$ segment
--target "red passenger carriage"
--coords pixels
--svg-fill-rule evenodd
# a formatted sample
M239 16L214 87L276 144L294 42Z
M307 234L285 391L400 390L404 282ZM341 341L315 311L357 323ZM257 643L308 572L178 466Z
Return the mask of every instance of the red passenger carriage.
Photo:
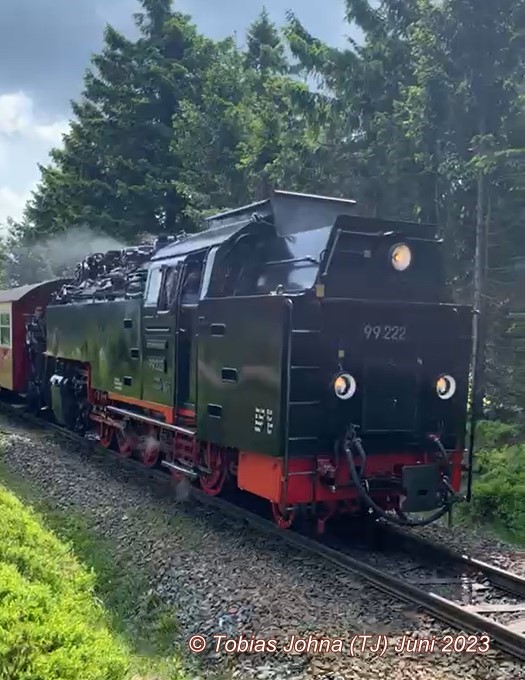
M0 386L3 390L7 390L20 394L26 394L29 368L29 359L26 347L26 317L34 312L38 307L45 308L54 292L62 286L64 280L55 280L34 284L26 285L6 290L0 291Z

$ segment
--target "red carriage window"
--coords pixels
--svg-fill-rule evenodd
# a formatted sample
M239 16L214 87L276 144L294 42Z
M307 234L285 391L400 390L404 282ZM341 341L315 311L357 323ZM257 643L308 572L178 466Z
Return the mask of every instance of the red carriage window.
M0 313L0 346L7 347L11 347L11 319L9 313Z

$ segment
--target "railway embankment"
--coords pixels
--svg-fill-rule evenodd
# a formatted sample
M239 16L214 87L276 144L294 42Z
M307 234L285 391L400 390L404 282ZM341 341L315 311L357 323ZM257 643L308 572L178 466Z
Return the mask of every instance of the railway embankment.
M74 680L86 676L94 680L118 680L126 675L129 667L130 655L127 646L112 630L110 615L94 596L94 575L81 564L67 545L63 543L43 525L38 515L24 505L0 484L0 677L12 680L27 678Z
M419 678L426 680L464 679L469 680L525 680L525 671L519 663L494 650L484 654L395 651L404 636L421 639L461 633L447 628L409 605L379 593L360 579L286 545L208 507L177 500L169 484L161 487L145 476L139 476L110 458L89 454L74 443L2 416L0 423L0 474L2 483L10 487L26 503L33 503L59 538L69 543L77 559L94 571L95 590L117 634L132 647L132 653L158 664L137 678L254 678L261 680L324 678L334 680ZM232 654L215 648L216 638L278 640L277 650ZM343 652L284 651L292 636L303 639L311 636L343 640ZM349 640L360 634L382 635L390 642L383 656L370 650L349 654ZM201 655L190 654L187 640L200 634L208 645Z

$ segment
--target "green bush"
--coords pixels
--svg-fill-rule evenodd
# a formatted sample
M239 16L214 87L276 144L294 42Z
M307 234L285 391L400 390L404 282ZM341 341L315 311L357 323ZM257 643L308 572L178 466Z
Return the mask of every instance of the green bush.
M500 421L479 421L476 428L476 451L491 449L495 449L513 444L518 442L522 436L519 426L514 424L504 423Z
M490 524L508 537L521 542L525 542L525 443L519 440L523 438L517 427L498 422L481 422L475 464L476 472L474 480L472 501L469 506L462 506L464 515L477 523Z
M92 575L79 565L66 546L40 525L37 516L22 505L15 497L0 486L0 646L0 679L16 680L118 680L125 677L128 670L127 655L125 645L114 638L106 624L104 611L93 595L94 580Z

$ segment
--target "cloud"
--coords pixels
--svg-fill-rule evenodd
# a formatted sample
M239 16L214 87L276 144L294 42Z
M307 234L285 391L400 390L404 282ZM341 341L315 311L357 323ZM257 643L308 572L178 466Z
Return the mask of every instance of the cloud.
M39 178L38 164L47 162L50 148L60 145L63 134L68 131L69 122L62 118L55 118L36 116L33 99L22 91L18 91L0 95L0 232L5 230L5 226L8 216L15 220L21 219L25 204Z
M22 131L28 124L29 114L32 104L31 100L22 92L0 96L0 134L9 136Z
M69 110L69 100L79 95L82 88L82 77L92 54L102 47L105 22L111 21L118 29L128 31L132 24L132 14L136 7L136 0L0 0L0 92L12 92L21 89L37 102L39 108L62 115Z
M34 113L33 100L20 90L19 92L0 95L0 143L2 137L12 137L18 135L35 138L46 142L52 145L61 142L62 136L67 130L69 125L67 120L56 120L49 122L38 122Z
M34 129L34 133L38 138L51 144L51 145L55 146L62 142L62 138L69 128L69 122L66 120L61 120L45 125L36 125Z
M7 218L10 217L17 222L22 218L25 205L30 197L32 188L19 192L13 190L6 186L0 186L0 236L4 236L7 231Z

